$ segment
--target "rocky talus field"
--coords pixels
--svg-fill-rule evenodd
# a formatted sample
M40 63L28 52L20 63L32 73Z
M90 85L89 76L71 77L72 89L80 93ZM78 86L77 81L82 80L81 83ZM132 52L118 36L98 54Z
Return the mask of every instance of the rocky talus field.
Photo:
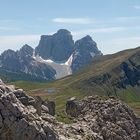
M0 140L140 140L140 120L134 112L127 105L123 103L119 100L112 98L105 100L100 99L100 97L96 96L89 96L78 102L74 97L68 100L66 104L66 108L65 110L68 115L74 118L73 124L66 124L59 122L55 119L55 103L52 101L47 101L49 100L44 101L39 97L31 97L26 94L22 89L15 88L14 86L6 85L1 81L0 84Z

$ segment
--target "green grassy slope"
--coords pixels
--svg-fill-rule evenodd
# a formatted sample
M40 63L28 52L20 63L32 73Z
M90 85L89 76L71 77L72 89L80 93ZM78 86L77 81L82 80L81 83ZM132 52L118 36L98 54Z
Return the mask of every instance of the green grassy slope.
M3 79L4 79L4 81L8 82L12 82L21 80L26 81L30 81L34 82L35 81L43 82L47 81L45 80L40 77L32 76L32 75L21 72L12 72L4 69L0 69L0 78Z
M35 95L39 95L43 97L41 98L48 98L52 100L55 100L56 102L57 111L59 112L63 110L67 99L73 96L74 96L80 99L84 97L85 96L90 95L97 94L102 96L102 98L106 98L107 96L107 92L106 92L108 89L111 90L111 88L109 84L108 87L103 87L100 85L96 84L90 85L88 82L90 78L94 79L94 78L103 74L107 72L113 74L113 77L117 77L120 73L112 73L113 68L114 69L129 58L135 54L135 53L140 52L140 47L137 48L123 51L122 51L112 55L108 55L97 58L89 65L84 69L79 72L72 75L56 81L47 83L26 82L22 81L11 83L14 84L18 87L25 89L30 94L34 96ZM140 97L139 93L140 89L139 87L126 87L128 88L119 90L119 98L126 102L135 109L135 110L139 115L140 113L140 108L136 107L138 106L140 101ZM48 89L51 88L55 89L55 93L47 93L46 90Z

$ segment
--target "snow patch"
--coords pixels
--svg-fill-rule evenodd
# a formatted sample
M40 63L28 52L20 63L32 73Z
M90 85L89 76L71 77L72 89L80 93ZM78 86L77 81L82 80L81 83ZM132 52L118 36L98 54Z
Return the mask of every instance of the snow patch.
M93 57L91 58L95 57L95 53L94 52L90 52L90 55Z
M2 62L0 60L0 67L2 67Z
M71 66L73 59L73 53L65 63L65 65L70 66Z
M48 60L43 59L41 56L37 55L35 57L35 53L33 53L33 59L38 62L43 63L44 63L51 66L56 72L55 78L58 79L60 79L61 78L72 74L71 66L73 58L73 55L70 56L68 60L64 63L60 63L52 61L51 59L46 59Z
M24 72L27 74L29 72L27 66L24 67Z

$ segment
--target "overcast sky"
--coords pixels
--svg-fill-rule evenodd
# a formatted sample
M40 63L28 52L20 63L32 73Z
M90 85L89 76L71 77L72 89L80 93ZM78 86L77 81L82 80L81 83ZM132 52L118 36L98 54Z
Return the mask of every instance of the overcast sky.
M39 41L40 35L51 34L62 28L71 31L74 36L74 40L78 39L87 35L91 35L93 39L97 42L99 48L104 54L113 53L125 49L140 46L140 0L0 0L0 53L7 49L12 49L17 50L25 44L29 44L33 47L37 46Z

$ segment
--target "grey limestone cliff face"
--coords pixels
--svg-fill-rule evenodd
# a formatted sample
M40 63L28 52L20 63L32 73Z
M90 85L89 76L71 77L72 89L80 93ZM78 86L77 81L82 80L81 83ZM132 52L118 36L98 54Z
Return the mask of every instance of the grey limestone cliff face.
M92 40L92 38L88 35L79 40L78 40L74 43L72 36L70 32L64 29L60 29L58 32L52 35L45 35L41 36L41 39L38 46L36 48L36 54L40 55L42 58L47 59L52 59L53 61L60 62L65 62L72 54L73 58L71 67L73 72L77 71L88 64L92 61L94 57L102 55L101 51L97 48L97 46L96 42Z
M30 46L26 44L18 51L17 52L18 56L22 58L28 58L26 59L30 58L31 59L33 55L34 49Z
M41 36L41 39L38 46L37 46L35 50L37 55L38 53L42 58L47 59L53 59L51 60L58 62L56 61L65 62L69 58L72 53L74 49L74 42L72 38L72 36L70 32L64 29L60 29L59 31L58 29L58 32L52 35L45 35Z
M18 70L20 70L21 66L19 61L17 53L14 51L9 49L9 50L4 51L1 55L0 57L1 65L2 68L12 70L14 72Z
M87 65L88 64L92 63L91 62L94 58L94 57L102 55L101 51L97 48L97 46L96 42L92 40L92 38L88 35L83 38L75 42L75 50L73 54L73 59L71 67L73 71L73 72L77 71L81 68Z

